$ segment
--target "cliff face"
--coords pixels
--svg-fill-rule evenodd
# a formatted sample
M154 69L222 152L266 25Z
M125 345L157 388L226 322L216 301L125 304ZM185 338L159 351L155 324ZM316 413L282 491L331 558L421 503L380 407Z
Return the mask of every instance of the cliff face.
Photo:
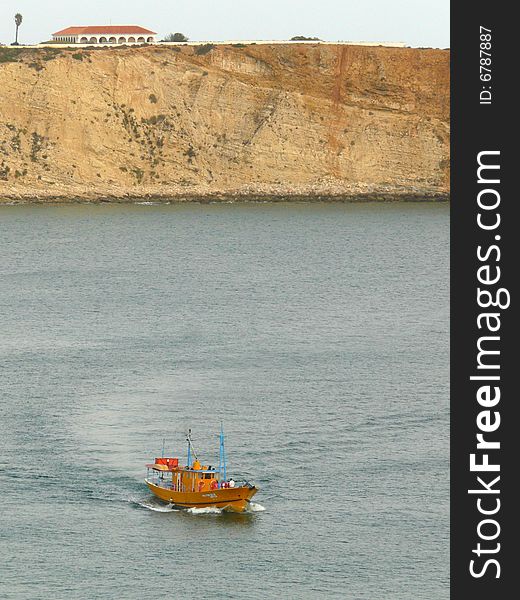
M235 45L94 49L0 49L0 201L16 199L162 197L297 195L356 197L447 197L449 190L449 51L336 45Z

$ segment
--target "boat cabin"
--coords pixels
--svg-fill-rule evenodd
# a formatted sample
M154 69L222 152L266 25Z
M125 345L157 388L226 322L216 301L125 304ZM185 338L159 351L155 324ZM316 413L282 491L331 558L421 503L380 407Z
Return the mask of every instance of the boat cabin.
M235 483L232 478L227 482L224 476L222 467L213 467L210 465L203 465L196 459L191 466L179 466L179 462L178 458L166 457L155 458L155 463L146 465L147 471L146 479L154 485L175 491L182 492L206 492L218 489L235 487Z

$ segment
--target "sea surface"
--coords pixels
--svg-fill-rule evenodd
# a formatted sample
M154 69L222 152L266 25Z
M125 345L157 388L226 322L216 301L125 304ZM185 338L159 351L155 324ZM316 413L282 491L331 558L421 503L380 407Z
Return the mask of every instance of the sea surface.
M265 204L0 206L0 598L5 599L141 599L145 598L437 600L449 598L448 381L449 206L445 204ZM185 460L185 432L191 427L196 450L206 464L218 463L218 432L222 421L226 435L229 474L254 481L260 488L250 514L178 511L154 500L144 485L145 464L163 451Z

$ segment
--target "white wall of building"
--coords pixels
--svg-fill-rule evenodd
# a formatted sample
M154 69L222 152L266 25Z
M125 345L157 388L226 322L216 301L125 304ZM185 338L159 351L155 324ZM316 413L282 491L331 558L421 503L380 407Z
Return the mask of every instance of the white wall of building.
M83 35L61 36L53 36L53 40L65 44L72 43L87 44L130 44L135 43L139 44L144 43L156 43L156 35L127 35L97 34L95 35Z

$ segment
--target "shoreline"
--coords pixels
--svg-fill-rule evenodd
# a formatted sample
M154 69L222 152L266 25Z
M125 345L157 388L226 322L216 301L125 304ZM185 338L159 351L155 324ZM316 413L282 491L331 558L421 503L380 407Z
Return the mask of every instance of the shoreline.
M160 189L144 186L134 190L121 188L117 186L111 187L88 188L84 186L70 187L66 186L56 189L37 187L8 187L4 190L0 189L0 205L33 204L130 204L138 202L153 202L158 204L211 203L320 202L445 202L451 200L449 191L432 188L362 185L339 186L333 183L322 183L318 184L294 185L250 185L226 188L218 190L203 186L191 186L187 188L173 185Z
M94 205L109 204L162 204L166 205L175 204L229 204L300 203L400 203L447 203L451 201L449 195L439 195L434 197L416 196L393 197L389 196L375 196L371 195L351 197L339 196L252 196L245 196L203 197L199 196L171 197L152 197L100 198L96 200L87 200L83 198L48 197L44 199L31 197L20 199L0 199L0 206L47 205L63 205L90 204Z

